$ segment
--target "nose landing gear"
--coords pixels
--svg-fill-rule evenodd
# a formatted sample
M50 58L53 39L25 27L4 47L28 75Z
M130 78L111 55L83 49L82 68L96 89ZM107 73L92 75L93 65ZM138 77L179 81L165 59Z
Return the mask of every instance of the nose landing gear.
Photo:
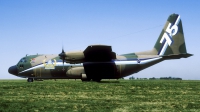
M33 78L29 78L28 77L27 82L33 82Z

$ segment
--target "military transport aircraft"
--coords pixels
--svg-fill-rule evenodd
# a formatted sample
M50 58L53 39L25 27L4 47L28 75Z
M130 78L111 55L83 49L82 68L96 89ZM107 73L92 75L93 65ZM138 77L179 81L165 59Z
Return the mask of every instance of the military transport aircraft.
M192 54L187 53L186 48L181 20L180 15L176 14L171 14L168 19L157 41L152 49L148 51L132 53L117 55L112 50L111 46L105 45L89 45L84 51L80 51L64 52L64 49L60 54L50 55L31 55L23 57L16 65L10 67L8 71L11 74L24 78L28 78L27 81L32 82L36 79L80 79L83 81L89 81L91 80L99 82L102 79L116 79L124 77L140 71L146 68L165 60L174 59L186 58L192 56Z

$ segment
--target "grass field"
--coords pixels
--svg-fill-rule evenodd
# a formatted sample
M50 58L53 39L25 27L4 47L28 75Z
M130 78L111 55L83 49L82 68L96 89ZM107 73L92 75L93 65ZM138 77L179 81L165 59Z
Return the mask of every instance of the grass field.
M55 80L36 81L32 83L27 83L26 80L0 80L0 111L13 111L18 112L28 111L26 112L35 111L63 111L67 112L76 111L98 111L107 112L111 111L118 112L146 111L186 111L200 111L200 81L189 81L167 80L159 81L161 80L110 80L104 80L100 83L94 82L85 82L70 80L63 80L53 81Z

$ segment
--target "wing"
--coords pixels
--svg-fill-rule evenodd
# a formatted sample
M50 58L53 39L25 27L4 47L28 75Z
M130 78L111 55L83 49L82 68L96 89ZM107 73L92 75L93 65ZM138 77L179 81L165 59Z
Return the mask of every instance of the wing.
M91 45L89 46L85 49L83 53L84 53L85 58L85 62L100 62L111 61L112 59L116 59L116 53L114 52L112 52L112 50L111 46L103 45Z
M112 50L111 46L101 45L92 45L88 46L84 51L77 51L67 52L61 51L63 52L59 54L60 58L61 59L68 63L76 63L93 62L102 62L111 61L112 59L116 59L116 55Z

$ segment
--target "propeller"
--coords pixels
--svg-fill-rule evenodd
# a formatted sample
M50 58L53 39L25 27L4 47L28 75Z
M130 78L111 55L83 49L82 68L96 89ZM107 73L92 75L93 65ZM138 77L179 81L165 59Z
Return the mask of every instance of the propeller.
M59 54L60 58L61 60L62 58L63 64L63 71L64 69L64 63L66 55L62 46L62 52Z

